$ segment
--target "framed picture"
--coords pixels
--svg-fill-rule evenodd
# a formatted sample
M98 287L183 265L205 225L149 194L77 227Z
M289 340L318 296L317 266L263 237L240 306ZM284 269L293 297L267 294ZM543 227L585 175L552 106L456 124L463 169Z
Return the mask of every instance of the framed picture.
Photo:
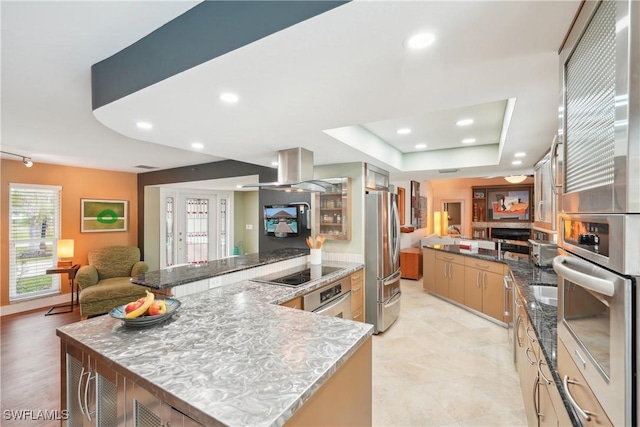
M526 189L517 190L505 189L496 190L490 189L487 195L487 201L488 221L529 221L530 204L530 190Z
M126 231L128 220L128 201L124 200L81 199L81 232L111 232Z

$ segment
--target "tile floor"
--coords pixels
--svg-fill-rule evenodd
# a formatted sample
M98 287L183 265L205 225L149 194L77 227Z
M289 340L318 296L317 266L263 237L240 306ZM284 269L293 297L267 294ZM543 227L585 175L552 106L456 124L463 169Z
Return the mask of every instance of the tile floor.
M392 327L373 338L373 426L527 426L519 380L514 367L506 329L422 291L422 281L402 280L402 309L400 317Z

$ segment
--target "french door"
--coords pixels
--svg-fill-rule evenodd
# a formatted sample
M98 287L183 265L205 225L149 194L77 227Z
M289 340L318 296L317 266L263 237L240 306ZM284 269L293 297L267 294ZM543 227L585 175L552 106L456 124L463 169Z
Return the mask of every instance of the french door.
M196 264L228 256L227 234L228 226L228 218L227 213L228 197L212 193L200 193L165 191L162 198L164 204L163 247L161 254L161 268L187 263Z

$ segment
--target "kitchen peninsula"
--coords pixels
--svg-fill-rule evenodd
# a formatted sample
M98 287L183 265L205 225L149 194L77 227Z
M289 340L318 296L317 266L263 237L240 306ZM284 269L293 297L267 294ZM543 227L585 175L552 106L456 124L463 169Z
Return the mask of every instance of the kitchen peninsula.
M180 298L182 305L176 314L165 323L142 329L125 327L120 320L104 316L61 327L56 331L61 340L62 367L61 371L62 407L71 411L69 425L75 425L87 412L92 419L110 415L117 417L117 425L139 425L136 417L150 417L154 424L189 425L294 425L307 422L371 425L371 325L315 314L278 305L327 282L350 274L362 268L358 263L332 262L327 264L340 269L299 289L245 280ZM174 286L169 279L173 274L177 284L197 280L228 272L268 264L278 257L248 256L215 261L195 269L199 274L192 273L186 266L149 274L137 279L148 285L154 279L158 288ZM95 394L95 387L101 391L95 400L86 396Z
M431 293L508 328L514 351L514 362L519 373L525 406L530 425L538 423L538 416L545 414L544 422L549 422L554 414L559 420L559 425L582 425L563 388L562 380L558 372L557 317L557 307L550 301L537 297L534 288L539 287L557 289L557 276L553 269L533 266L527 257L519 254L503 254L496 250L480 248L472 251L463 249L457 244L441 245L423 245L424 274L423 288ZM538 373L537 369L546 370L545 378L533 383L531 378ZM438 279L439 275L452 279L443 290ZM543 396L549 395L552 402L544 407ZM532 364L529 354L539 356L538 361ZM535 367L532 372L520 365ZM527 358L527 362L519 364L517 360ZM539 395L540 403L531 404ZM535 383L536 395L530 395ZM475 305L480 298L480 306ZM493 309L486 310L487 305Z

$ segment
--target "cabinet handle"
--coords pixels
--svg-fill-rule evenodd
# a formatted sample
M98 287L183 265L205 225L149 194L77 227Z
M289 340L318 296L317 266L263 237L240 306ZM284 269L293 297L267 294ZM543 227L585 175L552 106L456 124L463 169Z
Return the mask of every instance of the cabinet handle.
M529 326L528 325L525 332L527 336L532 343L537 341L538 340L534 337L531 337L529 334L530 329L532 331L534 330Z
M523 345L522 340L519 333L520 331L519 327L522 322L522 318L519 314L516 321L515 329L516 339L519 347L522 347Z
M531 365L536 365L536 362L532 360L531 359L528 354L529 354L529 351L532 351L530 347L526 347L528 348L525 351L525 356Z
M571 404L582 417L587 421L591 421L591 415L594 415L594 413L586 410L584 410L580 407L571 394L569 390L568 384L579 384L579 382L575 380L571 380L568 375L565 375L563 379L563 387L568 398Z
M544 374L541 369L541 365L543 362L542 358L538 360L538 372L540 377L545 381L547 385L549 385L553 382L547 378Z
M449 260L453 260L456 258L449 256L443 256L444 259Z
M448 278L447 273L447 263L444 263L444 277L447 278Z
M483 282L483 287L485 291L487 289L486 278L486 272L482 272Z
M476 283L477 287L480 288L479 275L480 277L480 271L477 272Z
M477 266L481 268L488 268L491 266L487 264L476 263Z
M449 263L449 279L452 279L452 268L453 264L451 263Z
M92 376L90 371L86 372L89 374L85 383L84 398L84 402L86 415L89 421L91 421L91 417L89 408L88 397L88 392L91 380L95 380L97 374L93 374Z
M84 415L85 413L83 408L83 404L81 395L81 391L83 379L84 375L86 374L90 375L90 372L85 372L85 369L83 365L80 375L77 388L77 398L81 413Z
M362 289L362 285L356 288L353 288L351 289L352 293L355 292L360 291Z
M352 319L354 320L359 317L362 313L361 309L360 311L359 311L352 315Z
M534 410L537 416L540 417L544 415L539 411L538 403L538 399L537 395L539 390L539 381L537 375L534 381L532 393L533 394L532 399L533 397Z

